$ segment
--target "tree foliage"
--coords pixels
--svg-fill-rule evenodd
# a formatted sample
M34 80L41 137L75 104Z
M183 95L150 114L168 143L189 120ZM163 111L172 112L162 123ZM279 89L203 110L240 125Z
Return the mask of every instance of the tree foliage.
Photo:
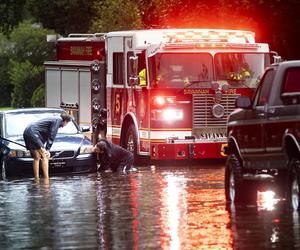
M138 4L134 1L130 0L105 0L94 4L94 9L95 15L92 20L92 24L90 28L90 32L105 32L117 30L123 30L138 29L142 28L141 14L139 8Z
M13 107L31 107L31 100L33 93L38 86L43 82L42 77L44 69L43 66L37 66L33 65L30 61L26 60L23 62L19 62L11 60L10 63L10 68L9 72L11 81L13 85L12 102Z
M12 87L10 83L10 81L8 71L9 58L8 53L8 39L4 35L0 33L0 90L1 88L0 95L0 106L10 106L10 102L11 100L10 95Z
M54 32L50 30L41 28L39 25L32 24L28 21L24 21L26 22L21 23L11 32L10 37L10 59L17 61L22 62L26 60L30 61L34 65L43 65L44 61L52 57L52 51L51 47L47 43L46 38L47 34L53 34Z
M65 35L71 33L86 33L91 25L91 21L94 15L93 8L94 2L98 2L95 0L56 0L52 1L44 0L27 0L27 8L30 12L34 20L34 21L42 23L43 27L55 30L58 34Z
M8 68L9 78L12 85L12 98L11 105L14 107L26 107L31 106L31 99L35 90L39 85L44 84L44 69L43 65L44 61L50 59L52 51L46 40L46 34L54 33L53 31L41 28L27 21L22 23L11 32L10 36L8 54L10 59ZM41 95L40 98L45 99Z
M18 25L18 23L24 19L26 13L25 8L26 0L2 0L0 3L0 32L6 34L8 34L14 27Z
M31 99L31 102L30 102L33 107L44 107L45 105L45 88L44 84L40 84L34 91Z

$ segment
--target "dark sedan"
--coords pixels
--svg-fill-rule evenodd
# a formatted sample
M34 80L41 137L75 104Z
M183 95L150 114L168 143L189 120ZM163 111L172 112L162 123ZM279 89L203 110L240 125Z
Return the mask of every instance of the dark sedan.
M58 116L64 111L61 109L37 108L25 108L23 109L19 109L4 111L0 112L0 126L1 145L2 143L0 158L2 176L33 176L33 160L29 152L24 145L23 132L26 126L31 122L50 116ZM95 155L92 151L93 146L91 140L86 137L78 126L75 121L72 120L67 126L59 129L54 142L50 150L49 171L50 175L74 173L85 173L94 172L97 170L96 159Z

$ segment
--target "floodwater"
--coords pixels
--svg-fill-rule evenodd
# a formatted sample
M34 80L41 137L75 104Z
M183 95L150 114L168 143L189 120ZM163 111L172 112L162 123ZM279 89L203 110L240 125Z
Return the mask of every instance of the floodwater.
M202 164L197 166L160 166L152 167L148 166L140 167L138 172L126 174L116 173L99 173L86 175L51 177L50 183L45 183L42 178L40 183L35 183L32 178L20 179L0 180L0 249L148 249L281 249L300 249L300 231L299 214L285 208L285 201L267 192L259 193L257 205L238 207L226 207L224 192L224 164Z

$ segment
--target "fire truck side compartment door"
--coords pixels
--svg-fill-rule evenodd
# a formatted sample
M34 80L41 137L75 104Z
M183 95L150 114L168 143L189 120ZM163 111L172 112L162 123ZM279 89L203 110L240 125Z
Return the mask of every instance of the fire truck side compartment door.
M61 71L62 75L62 83L61 81L62 87L61 85L62 93L62 102L67 103L79 103L79 95L78 87L79 89L78 82L78 71L77 69L73 69L69 68L71 69L64 69Z
M80 124L83 125L90 125L91 117L91 107L90 109L91 103L91 75L90 71L86 70L87 71L82 70L80 71L79 72L79 95L80 99L79 106L79 116Z
M46 92L46 107L59 107L60 105L61 100L60 87L60 72L59 68L54 68L50 67L48 68L46 67Z

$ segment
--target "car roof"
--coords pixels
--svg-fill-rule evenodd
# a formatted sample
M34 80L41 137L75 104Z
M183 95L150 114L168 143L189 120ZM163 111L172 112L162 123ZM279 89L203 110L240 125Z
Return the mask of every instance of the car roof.
M59 113L64 112L64 110L59 108L47 108L42 107L38 108L22 108L6 110L0 111L0 114L11 114L28 113L48 113L46 112L53 113L57 112Z
M277 63L272 64L271 67L294 67L292 66L299 67L300 65L300 60L287 60L289 61L284 61Z

